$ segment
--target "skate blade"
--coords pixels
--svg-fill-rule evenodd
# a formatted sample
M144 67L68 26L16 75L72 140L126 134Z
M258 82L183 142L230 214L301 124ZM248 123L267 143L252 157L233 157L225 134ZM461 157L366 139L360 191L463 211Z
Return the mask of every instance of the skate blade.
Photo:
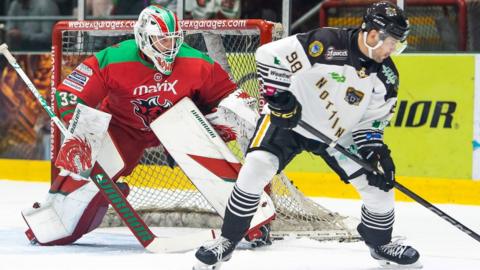
M384 260L378 260L379 264L382 269L400 269L404 270L411 269L419 269L423 268L423 265L418 261L412 264L404 265L395 263L390 261Z
M218 270L220 269L223 262L217 262L216 264L210 265L205 264L199 261L193 266L192 270Z

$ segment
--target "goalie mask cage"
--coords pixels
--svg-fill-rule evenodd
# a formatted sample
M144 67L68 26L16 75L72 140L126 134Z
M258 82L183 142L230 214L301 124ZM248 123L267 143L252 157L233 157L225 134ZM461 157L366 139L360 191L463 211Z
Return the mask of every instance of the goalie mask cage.
M464 0L405 0L405 11L410 23L411 30L407 39L408 43L407 52L425 51L436 51L440 50L465 51L467 47L467 7ZM325 0L319 11L319 16L320 26L339 27L360 27L366 9L370 4L379 1L361 0ZM397 1L390 1L394 3Z
M206 200L190 182L178 167L171 168L162 147L146 149L144 155L132 174L119 180L128 183L131 189L128 200L149 226L158 226L175 227L179 226L217 228L221 226L221 219ZM258 99L259 95L254 54L259 46L282 37L281 25L261 20L227 20L189 21L185 20L180 23L185 35L185 42L192 47L206 52L227 70L240 87ZM272 237L295 236L309 236L314 239L323 240L352 240L358 237L351 218L334 213L305 197L283 173L276 176L269 185L270 195L275 205L277 215L272 224ZM78 65L87 57L108 46L133 37L133 21L64 21L56 24L53 33L52 62L53 60L52 100L54 100L55 87ZM52 124L52 180L59 171L53 166L60 144L61 136L56 127ZM103 226L121 226L121 221L113 211L109 211L103 222ZM228 146L236 156L242 158L238 146L234 143Z

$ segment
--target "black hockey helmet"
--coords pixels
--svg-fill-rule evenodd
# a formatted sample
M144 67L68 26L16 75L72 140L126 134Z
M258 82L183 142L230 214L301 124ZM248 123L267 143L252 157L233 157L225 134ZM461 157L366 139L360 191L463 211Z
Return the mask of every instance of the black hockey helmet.
M390 2L384 1L375 3L368 7L364 16L363 21L361 28L364 31L369 31L373 29L378 30L391 36L396 39L401 41L405 41L410 31L410 27L408 19L405 15L402 9L401 9L396 5Z

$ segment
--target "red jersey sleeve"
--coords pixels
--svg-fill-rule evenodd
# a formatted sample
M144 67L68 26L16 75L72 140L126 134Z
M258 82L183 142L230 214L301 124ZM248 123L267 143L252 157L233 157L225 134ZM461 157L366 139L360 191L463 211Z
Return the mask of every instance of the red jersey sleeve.
M67 76L58 88L59 90L69 92L84 100L88 106L95 107L107 96L108 92L103 74L99 66L99 61L94 55L88 58Z
M199 90L198 100L201 105L202 103L202 112L206 113L210 112L213 108L217 106L220 101L225 97L232 92L237 89L237 85L231 80L228 73L216 62L214 62L213 67L209 70L202 86Z
M107 96L108 92L103 74L100 68L98 59L94 56L88 58L71 72L62 82L57 88L56 101L62 119L69 122L74 109L78 102L84 103L89 106L94 108L98 106L101 101Z

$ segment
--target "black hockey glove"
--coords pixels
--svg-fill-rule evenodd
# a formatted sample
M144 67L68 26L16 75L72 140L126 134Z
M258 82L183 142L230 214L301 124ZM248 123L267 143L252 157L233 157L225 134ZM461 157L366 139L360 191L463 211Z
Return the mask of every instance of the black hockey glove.
M301 112L302 108L300 103L297 100L294 95L289 92L283 92L273 99L271 98L267 98L268 106L271 111L271 123L276 126L283 128L288 129L294 128L298 123L301 117Z
M382 146L378 146L364 147L359 150L360 155L375 168L379 167L383 170L383 174L379 174L375 172L367 172L366 175L369 185L377 187L382 190L386 192L394 187L395 179L395 166L390 154L391 151L388 149L387 145L383 144Z

